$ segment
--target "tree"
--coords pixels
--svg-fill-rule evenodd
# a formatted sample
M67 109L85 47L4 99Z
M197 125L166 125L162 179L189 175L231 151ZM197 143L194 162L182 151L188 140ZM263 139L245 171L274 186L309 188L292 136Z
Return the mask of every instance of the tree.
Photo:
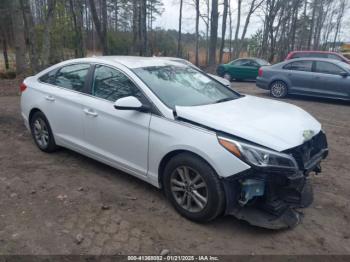
M153 28L153 23L156 19L156 17L161 15L162 14L164 10L163 6L163 2L160 0L148 0L147 9L147 18L149 41L149 54L153 54L154 52L154 40L155 42Z
M256 11L259 7L260 8L264 1L265 0L251 0L249 7L248 13L246 17L242 34L239 42L237 42L236 47L236 55L234 56L238 57L241 52L243 47L243 43L247 32L251 17Z
M182 33L182 18L183 4L183 0L180 0L179 17L178 32L178 36L177 53L177 57L181 57L182 56L181 52L182 53L181 41Z
M233 34L232 25L232 15L231 4L231 0L229 0L229 57L231 61L232 55L232 32Z
M310 32L309 32L307 48L309 51L311 48L312 40L313 32L314 34L315 21L317 5L317 0L314 0L312 6L312 10L311 25Z
M238 39L240 28L241 16L241 12L242 0L238 0L237 15L237 22L235 34L234 44L235 48L234 53L234 58L238 58L239 55L238 50Z
M96 8L94 0L89 0L90 8L93 20L100 42L102 46L102 54L104 55L108 55L109 53L108 49L107 34L107 5L106 0L101 0L101 10L102 22L100 21Z
M209 57L209 37L210 19L210 1L208 0L203 0L204 4L206 8L204 9L206 10L204 14L201 14L200 12L200 17L204 23L205 25L206 31L205 29L206 45L206 65L208 65Z
M27 49L29 50L29 54L30 68L32 72L38 72L39 70L39 58L37 48L37 38L36 33L34 27L34 21L30 6L30 2L25 0L18 0L20 5L20 8L22 12L23 22L23 26L25 38L25 42L27 45Z
M147 47L147 4L147 0L140 0L140 16L139 23L140 21L139 28L140 28L139 33L139 37L141 42L140 55L140 56L147 55L148 52Z
M332 47L334 52L336 45L336 44L340 30L341 27L341 23L343 19L345 10L346 10L346 0L341 0L340 2L339 0L339 4L337 12L338 16L337 15L336 26L336 30L334 36L333 45Z
M18 0L13 1L5 0L0 3L0 38L3 48L3 54L5 69L9 69L10 67L8 53L8 48L10 43L10 39L11 31L15 31L17 28L17 34L13 34L14 46L15 50L16 72L18 74L22 73L26 70L25 59L25 44L24 40L23 17L20 9L20 5Z
M10 68L8 52L8 48L10 37L10 33L12 28L11 19L10 15L12 12L9 7L11 5L9 1L10 0L3 0L0 4L0 45L2 45L2 50L4 62L5 69L7 70Z
M223 4L224 6L223 11L222 28L221 44L220 49L219 59L219 63L222 63L223 55L223 51L225 44L226 25L227 20L228 8L228 0L224 0Z
M138 23L139 17L139 1L137 0L133 0L133 8L132 6L133 13L132 18L133 22L132 26L133 40L133 52L135 53L139 48L139 42L138 37L139 25L138 27L139 21Z
M84 57L86 52L85 49L84 39L83 34L83 25L84 27L83 20L83 4L81 0L69 0L70 9L72 17L75 35L74 38L74 46L75 56L76 58L80 57Z
M216 64L216 52L217 43L218 23L218 19L219 15L218 10L218 0L212 0L211 17L210 36L209 55L209 65L213 65Z
M42 65L46 66L50 64L49 60L50 56L51 46L51 34L52 22L54 14L56 4L56 0L48 0L48 7L45 21L45 25L43 37L42 57Z
M196 21L195 38L196 38L195 43L195 65L198 66L199 64L199 23L200 11L199 0L195 0L196 17Z

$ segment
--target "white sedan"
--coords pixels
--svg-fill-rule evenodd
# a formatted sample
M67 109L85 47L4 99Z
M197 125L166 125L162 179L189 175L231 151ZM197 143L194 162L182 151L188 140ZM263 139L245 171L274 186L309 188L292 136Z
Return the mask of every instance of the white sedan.
M319 122L303 110L290 104L239 94L196 68L179 62L156 58L110 56L69 60L53 66L33 76L26 78L21 85L21 113L25 124L30 131L38 148L45 152L53 152L59 147L65 147L124 171L164 190L168 198L180 214L194 221L209 221L222 214L230 214L251 224L269 228L280 228L293 227L301 221L296 208L309 206L312 201L312 191L308 176L310 172L321 172L320 163L327 155L328 150L326 137Z

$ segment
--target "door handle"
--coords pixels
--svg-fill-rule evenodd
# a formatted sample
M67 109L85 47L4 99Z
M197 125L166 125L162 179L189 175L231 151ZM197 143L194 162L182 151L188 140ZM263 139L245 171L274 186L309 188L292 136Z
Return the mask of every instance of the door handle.
M51 95L47 95L45 98L47 101L54 102L55 100L56 99L52 96Z
M99 114L89 109L85 109L83 110L85 114L93 117L97 117L98 115Z

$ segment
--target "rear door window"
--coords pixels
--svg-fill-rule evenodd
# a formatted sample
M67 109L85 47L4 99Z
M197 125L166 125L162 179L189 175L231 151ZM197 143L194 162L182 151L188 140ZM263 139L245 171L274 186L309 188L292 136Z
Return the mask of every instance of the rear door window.
M339 75L342 73L346 72L338 66L332 63L326 62L316 61L315 70L315 72L320 73L326 74Z
M291 63L290 63L284 66L284 69L290 70L297 71L311 72L312 70L312 66L313 62L311 61L296 61Z
M72 90L80 92L83 92L86 79L87 76L90 68L90 64L72 64L74 65L70 65L62 67L56 74L53 83L54 85Z
M39 80L44 83L53 84L54 84L55 80L56 72L57 74L57 69L55 70L53 70L40 77Z

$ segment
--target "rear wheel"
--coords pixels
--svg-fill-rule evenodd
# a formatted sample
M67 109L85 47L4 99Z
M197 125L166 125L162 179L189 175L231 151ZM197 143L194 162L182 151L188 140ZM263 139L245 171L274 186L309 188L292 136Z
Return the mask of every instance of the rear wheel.
M224 191L220 182L214 170L205 161L198 157L189 153L184 153L176 156L169 161L164 170L164 179L163 179L165 194L174 206L177 211L183 216L194 221L201 222L209 221L214 219L223 211L225 203Z
M34 113L30 120L30 126L32 135L35 142L39 149L45 152L52 152L56 150L57 149L57 145L55 143L53 135L49 124L48 121L45 116L42 112L38 111L39 112Z
M279 81L275 81L271 84L270 91L271 96L275 97L276 98L283 98L287 96L288 92L288 88L285 82L278 80Z

